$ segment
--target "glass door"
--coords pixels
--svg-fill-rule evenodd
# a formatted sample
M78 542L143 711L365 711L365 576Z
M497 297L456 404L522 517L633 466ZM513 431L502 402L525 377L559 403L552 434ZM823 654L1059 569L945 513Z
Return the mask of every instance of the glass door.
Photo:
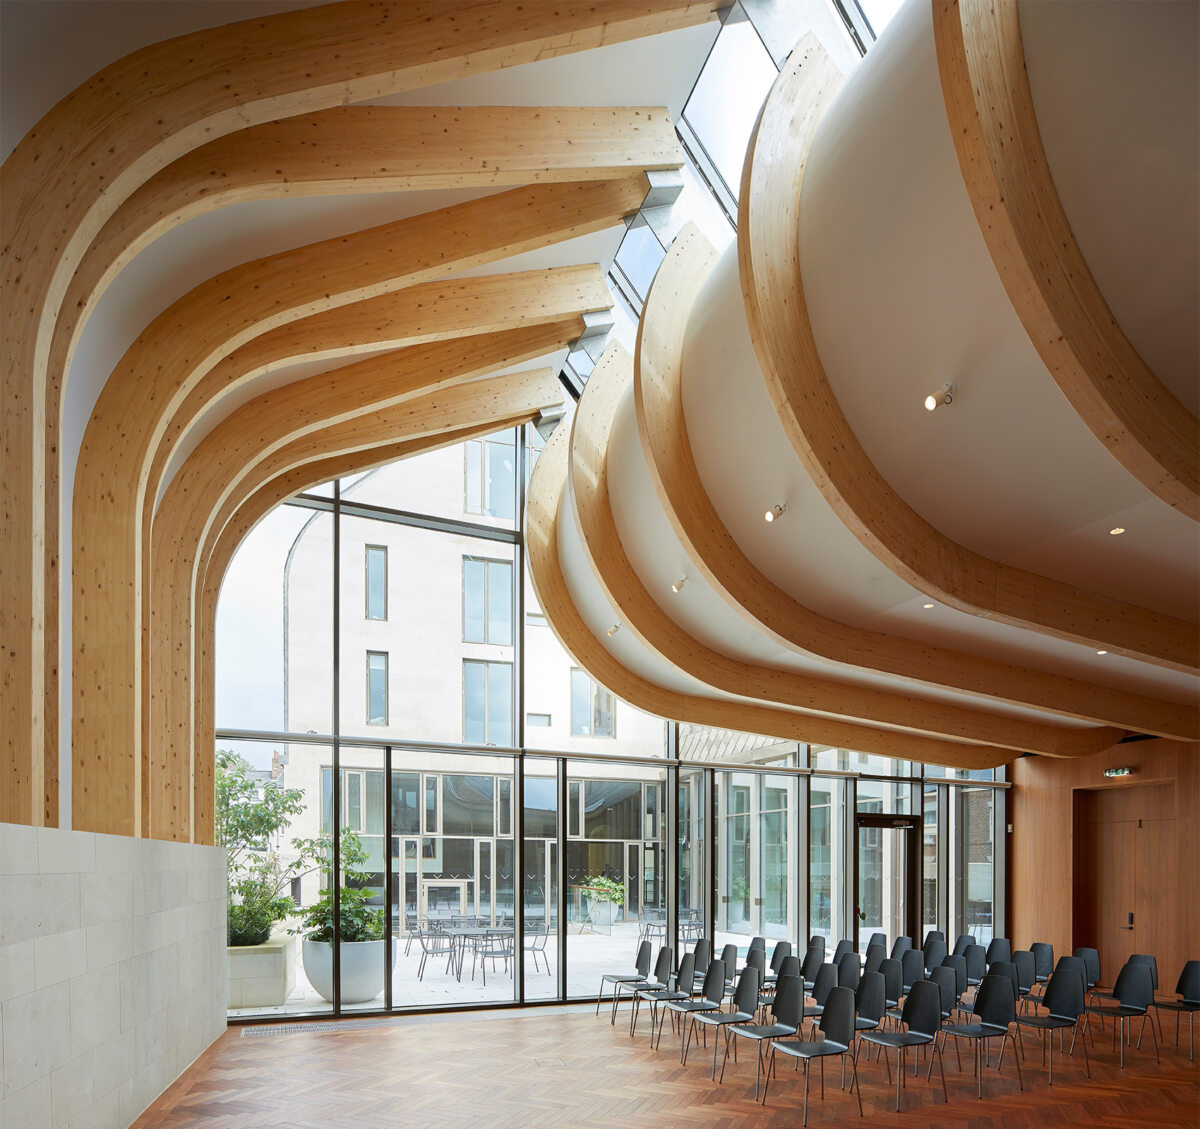
M920 898L919 875L920 848L920 820L914 817L859 814L856 819L856 899L854 914L857 924L858 951L864 952L872 934L880 931L887 935L889 948L898 936L907 935L919 946Z

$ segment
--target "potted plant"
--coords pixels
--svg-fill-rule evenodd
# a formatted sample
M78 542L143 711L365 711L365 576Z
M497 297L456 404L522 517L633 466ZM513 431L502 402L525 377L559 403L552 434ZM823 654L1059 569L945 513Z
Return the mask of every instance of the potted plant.
M604 875L596 875L587 878L584 884L589 894L589 917L594 924L605 926L611 925L615 919L617 907L625 905L625 885Z
M341 837L340 858L343 880L339 893L341 1003L346 1004L367 1002L378 996L383 988L385 968L384 941L385 921L383 908L370 906L371 891L361 887L367 876L360 868L368 857L357 834L346 830ZM303 859L314 861L321 869L324 889L318 900L304 911L300 924L290 932L303 934L302 956L305 973L314 989L326 1000L333 1001L334 896L332 866L332 837L325 836L312 840L295 840L294 844Z

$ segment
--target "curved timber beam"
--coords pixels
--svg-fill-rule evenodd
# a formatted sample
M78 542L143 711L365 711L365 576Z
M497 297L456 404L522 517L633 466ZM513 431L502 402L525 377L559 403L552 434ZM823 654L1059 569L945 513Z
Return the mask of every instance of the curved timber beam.
M313 416L299 418L271 393L233 413L192 456L164 499L163 515L155 523L149 679L149 737L142 742L149 785L149 834L158 838L190 839L190 770L194 760L193 625L196 621L198 565L217 530L262 483L290 470L297 460L313 461L312 450L342 453L386 440L416 439L462 428L472 421L528 416L561 400L561 387L549 369L478 380L470 379L519 359L511 333L455 342L459 360L447 355L440 368L433 352L450 353L450 345L416 347L390 359L397 390L392 398L372 401L348 381L343 385L344 403L323 415L319 396L308 396ZM544 353L544 344L525 331L516 331L525 336L529 355ZM246 472L227 481L228 464L245 466ZM443 379L419 383L419 375L440 372ZM406 372L415 377L407 395L401 392ZM261 453L257 459L245 452L256 445ZM452 377L445 366L457 364Z
M1200 633L1194 625L986 558L949 539L906 504L870 461L844 416L826 378L809 321L799 261L798 218L805 161L822 112L837 89L841 77L824 51L807 36L773 86L749 144L740 195L738 245L739 267L751 339L784 430L813 481L843 523L882 563L912 586L958 610L1188 673L1200 667ZM1162 734L1161 726L1125 726Z
M197 591L195 620L196 652L193 685L195 728L193 768L193 842L210 845L214 842L214 794L213 757L215 746L215 719L214 666L216 613L221 584L238 547L257 522L282 502L319 484L374 467L530 422L537 413L524 413L518 416L479 419L467 427L399 442L387 441L380 445L334 455L324 453L268 481L242 503L223 530L209 558L201 564L202 582Z
M485 71L703 23L715 14L714 0L614 0L527 6L492 0L450 7L438 0L375 3L350 0L201 31L149 46L105 68L57 105L26 135L0 169L0 289L7 297L0 307L5 412L0 417L0 506L7 528L0 549L2 649L8 657L0 698L3 768L9 786L0 795L0 818L43 823L43 765L58 749L47 745L44 718L58 709L54 692L47 710L47 683L54 681L57 643L46 646L47 572L56 581L57 524L46 521L57 512L59 450L46 425L59 414L63 371L50 372L48 352L66 288L88 244L123 201L164 165L217 136L278 118L372 98Z
M894 675L1136 732L1148 732L1190 740L1200 739L1200 716L1195 709L845 624L820 614L793 599L762 573L738 546L704 490L687 435L681 392L683 342L688 314L716 258L714 250L693 225L687 225L673 243L654 280L640 321L635 366L635 405L643 451L661 503L683 547L708 580L740 614L784 646L830 661Z
M617 342L609 346L586 384L572 424L569 483L574 496L585 554L607 599L619 613L622 621L647 647L695 679L723 692L796 709L958 740L994 745L1018 751L1061 756L1087 755L1112 747L1125 733L1118 728L1069 729L963 707L934 699L911 697L883 687L872 688L804 672L742 661L712 649L680 627L649 593L623 549L608 495L607 456L616 409L633 380L633 359Z
M543 448L532 475L526 510L526 537L530 574L541 608L561 644L596 680L623 699L653 714L704 725L748 731L801 741L813 741L905 759L963 767L993 767L1014 758L1012 750L946 741L754 704L680 693L662 687L625 668L591 632L575 607L559 564L557 527L566 480L569 439L564 428L559 428Z
M1151 493L1192 519L1200 522L1200 422L1158 379L1123 332L1096 283L1078 245L1052 179L1042 143L1025 64L1017 4L978 0L939 0L934 5L934 30L938 67L947 115L968 196L1001 281L1040 358L1083 421L1113 456Z
M135 341L103 389L84 436L77 465L74 522L74 754L77 766L103 780L110 751L139 743L138 688L142 679L140 637L147 612L149 516L172 447L169 435L179 434L187 422L172 418L220 360L248 340L292 320L591 231L604 229L637 209L645 193L646 177L641 174L627 179L522 188L275 255L232 269L197 287L166 310ZM81 791L79 817L105 820L105 804ZM229 383L209 383L205 408L230 390Z

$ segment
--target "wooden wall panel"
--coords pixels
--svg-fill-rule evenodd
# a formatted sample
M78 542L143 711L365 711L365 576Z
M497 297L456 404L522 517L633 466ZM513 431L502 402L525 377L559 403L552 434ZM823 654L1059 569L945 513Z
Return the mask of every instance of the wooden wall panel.
M1112 852L1112 866L1127 868L1135 878L1139 851L1145 867L1163 876L1164 892L1152 898L1135 880L1132 894L1136 925L1146 925L1133 934L1137 944L1152 944L1160 967L1160 981L1169 995L1184 961L1200 957L1200 902L1195 893L1196 844L1200 835L1200 755L1192 745L1160 739L1118 745L1103 753L1068 761L1036 757L1021 758L1009 768L1014 785L1009 804L1009 923L1014 946L1025 948L1035 940L1052 942L1057 956L1073 951L1077 931L1092 928L1098 908L1085 871L1076 856L1087 851L1094 858L1107 848L1090 837L1104 837L1107 820L1109 843L1122 833L1110 831L1120 823L1143 818L1143 828L1129 830L1143 838ZM1104 778L1105 767L1132 766L1132 777ZM1105 979L1110 981L1120 963L1101 952Z

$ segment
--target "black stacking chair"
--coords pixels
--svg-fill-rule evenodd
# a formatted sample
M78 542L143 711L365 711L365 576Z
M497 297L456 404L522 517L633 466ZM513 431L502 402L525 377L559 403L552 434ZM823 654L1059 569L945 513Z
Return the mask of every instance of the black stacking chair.
M1150 954L1133 954L1128 958L1132 962L1144 964L1150 968L1151 975L1152 997L1159 987L1158 981L1157 962L1155 957ZM1113 992L1100 992L1093 987L1089 998L1093 1000L1099 999L1112 1001L1116 999L1115 988ZM1162 1034L1160 1026L1159 1034Z
M611 983L613 988L614 1001L618 984L644 981L649 973L651 960L652 946L649 941L641 941L638 945L633 973L611 973L602 975L600 986L598 993L595 1014L599 1015L599 1008L606 983Z
M879 970L885 980L885 1004L888 1009L898 1007L899 1001L904 992L902 967L900 961L887 957L882 963Z
M831 990L838 985L837 974L837 967L831 964L822 964L817 974L815 983L811 993L814 1004L803 1008L802 1019L812 1019L814 1032L817 1025L815 1021L821 1016Z
M1005 976L988 974L983 979L973 1005L973 1013L979 1023L946 1025L943 1029L945 1034L956 1039L971 1039L975 1041L977 1086L977 1097L982 1098L982 1048L987 1041L996 1037L1013 1039L1014 1053L1020 1088L1024 1090L1015 1036L1009 1028L1016 1018L1015 1001L1010 982Z
M1036 981L1036 962L1033 952L1025 950L1017 950L1012 955L1012 962L1016 968L1018 979L1019 1003L1023 1003L1029 995Z
M764 991L760 992L759 1001L760 1008L765 1008L773 1005L778 984L785 977L791 976L799 979L803 988L803 983L800 973L799 959L794 955L788 955L782 962L775 983L764 986Z
M824 963L824 945L816 946L811 941L802 963L801 972L807 991L812 991L818 971Z
M956 979L956 992L959 1003L956 1010L962 1010L962 998L968 987L968 982L965 957L960 955L949 955L942 961L942 966L953 969Z
M734 1024L753 1023L757 1011L759 991L761 983L761 972L757 964L748 964L739 976L733 997L731 1011L711 1010L697 1011L689 1017L693 1028L698 1024L725 1030L725 1052L727 1056L729 1045L729 1027ZM719 1040L714 1036L714 1048L711 1078L715 1081L717 1077L716 1063Z
M852 991L857 988L861 975L861 969L857 954L852 951L848 951L836 962L838 986L849 987Z
M776 943L772 952L767 973L765 977L765 983L774 984L779 977L781 965L786 958L792 955L792 946L790 941L782 940Z
M886 933L881 932L874 932L870 937L867 948L877 944L883 947L886 953L887 941Z
M661 1043L661 1030L668 1010L680 1015L682 1023L681 1038L681 1064L686 1064L686 1057L689 1028L688 1019L698 1014L720 1009L725 995L725 967L723 961L715 960L710 962L706 973L701 997L667 1002L660 1012L658 1042Z
M1179 1042L1179 1026L1180 1016L1185 1013L1189 1015L1189 1061L1194 1061L1193 1027L1195 1012L1200 1009L1200 960L1188 960L1181 973L1175 990L1180 999L1172 1001L1155 1001L1152 1005L1159 1014L1160 1028L1161 1032L1161 1009L1175 1012L1177 1018L1176 1047Z
M660 947L655 963L653 974L639 981L621 981L614 986L611 1023L615 1026L615 1020L622 993L628 991L632 1003L637 991L642 990L660 991L672 987L672 975L674 967L673 949L665 945Z
M722 950L721 959L725 972L726 979L725 988L726 995L731 993L738 966L738 959L737 946L733 944L726 944Z
M1044 942L1033 942L1029 948L1035 959L1035 983L1040 984L1047 982L1054 968L1054 954L1052 945Z
M960 1007L960 1000L957 988L957 978L953 968L943 964L935 968L929 973L928 978L938 985L941 995L941 1017L943 1023L950 1021L954 1012Z
M1114 1019L1114 1045L1119 1032L1121 1041L1120 1068L1124 1066L1125 1026L1127 1020L1140 1017L1143 1021L1138 1041L1139 1048L1149 1008L1153 1002L1153 989L1149 964L1129 959L1118 974L1113 994L1119 1002L1115 1005L1093 1004L1085 1008L1084 1032L1086 1036L1091 1015ZM1155 1043L1156 1061L1160 1061L1157 1035L1155 1025L1151 1022L1151 1032Z
M883 1052L890 1082L890 1065L885 1052L891 1047L897 1051L898 1063L896 1083L896 1112L900 1110L900 1090L904 1073L904 1063L907 1047L931 1046L930 1064L927 1079L931 1075L933 1056L937 1056L942 1076L944 1100L948 1102L945 1085L944 1070L936 1039L940 1028L940 991L933 981L919 980L913 984L904 1006L901 1021L905 1029L886 1031L880 1030L863 1033L859 1041L878 1045Z
M657 1016L658 1004L691 998L694 982L695 953L687 953L682 957L672 986L657 988L639 988L635 991L630 1028L630 1036L634 1037L641 1000L646 999L650 1004L650 1031L652 1045L654 1038L655 1023Z
M966 949L971 945L975 943L973 937L969 934L961 934L957 938L951 954L955 956L965 956Z
M893 943L891 951L889 955L893 959L900 960L904 952L913 948L912 939L906 936L899 936Z
M886 950L883 944L872 943L868 947L864 964L864 972L878 972L883 960L886 959Z
M762 1100L765 1105L776 1054L782 1053L804 1062L805 1090L802 1125L807 1126L807 1115L810 1061L819 1057L823 1062L826 1057L846 1055L854 1043L855 1023L854 993L848 988L834 987L830 993L819 1026L824 1036L820 1041L777 1039L772 1042ZM851 1089L856 1091L862 1118L861 1089L858 1085L856 1061L852 1055ZM822 1100L824 1100L824 1072L822 1067Z
M693 949L695 977L695 986L700 988L705 973L713 955L713 944L711 938L701 937L696 943Z
M966 950L964 954L967 969L968 985L977 987L981 981L983 976L987 974L987 967L986 952L982 946L971 944Z
M862 974L855 996L856 1004L855 1030L859 1033L865 1031L878 1029L886 1009L886 987L883 975L877 971L867 971Z
M1077 947L1073 955L1083 960L1086 968L1086 986L1089 992L1100 982L1102 972L1099 952L1095 948L1083 947Z
M831 962L836 965L846 953L851 953L854 951L853 942L847 939L838 940Z
M1041 1003L1048 1013L1020 1016L1017 1020L1018 1027L1028 1027L1040 1030L1042 1034L1043 1061L1046 1061L1046 1044L1049 1043L1049 1085L1053 1086L1053 1030L1077 1029L1078 1020L1084 1009L1084 986L1082 974L1070 966L1052 973L1042 997ZM1090 1079L1090 1063L1087 1056L1087 1039L1083 1043L1087 1074Z
M796 1033L802 1021L804 994L803 984L798 975L780 976L772 1007L773 1022L769 1024L739 1024L727 1028L725 1032L733 1037L736 1057L736 1039L740 1037L755 1041L757 1053L755 1097L757 1101L762 1067L766 1049L773 1040L790 1036ZM728 1039L725 1056L722 1061L720 1081L722 1081L728 1052Z
M903 983L903 991L906 996L913 984L925 977L925 963L923 950L911 949L906 951L901 959L901 963Z
M1011 944L1007 938L994 938L987 947L986 958L989 969L993 963L998 961L1011 962L1012 956Z
M948 953L945 941L940 933L931 933L926 939L922 950L924 959L924 968L927 973L940 966Z

